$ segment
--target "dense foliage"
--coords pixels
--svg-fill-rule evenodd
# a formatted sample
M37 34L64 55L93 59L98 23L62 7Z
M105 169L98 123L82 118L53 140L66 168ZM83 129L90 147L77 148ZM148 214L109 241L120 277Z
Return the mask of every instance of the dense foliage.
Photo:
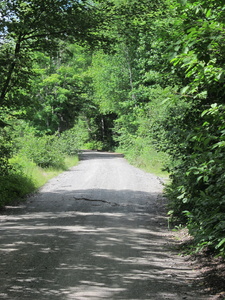
M18 162L23 156L31 162L43 167L63 165L63 154L75 154L80 147L111 150L117 147L135 161L143 165L147 161L158 160L170 174L170 182L166 187L165 192L169 200L170 215L175 222L185 222L194 238L198 249L205 247L221 255L225 255L225 165L224 161L225 137L224 77L225 48L223 43L225 28L225 10L223 1L207 0L177 0L151 1L146 0L46 1L33 0L31 1L14 0L0 2L0 15L3 21L0 25L0 70L1 74L0 93L1 114L0 119L0 167L2 182L9 176L18 176ZM2 195L6 198L7 191L3 189ZM1 204L6 202L0 198Z

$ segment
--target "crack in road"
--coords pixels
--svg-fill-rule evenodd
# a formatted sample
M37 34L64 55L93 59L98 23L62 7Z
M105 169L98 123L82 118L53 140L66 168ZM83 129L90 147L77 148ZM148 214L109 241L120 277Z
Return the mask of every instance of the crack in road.
M105 200L97 199L82 198L78 198L74 197L75 200L81 201L84 200L82 201L96 202L100 202L108 204L112 206L121 206L120 204L111 202Z
M147 203L139 204L135 203L131 204L120 204L115 202L105 201L107 200L97 199L83 198L73 197L75 200L80 201L97 202L99 202L107 204L112 206L125 207L138 207L143 208L148 206L150 204L146 202ZM160 213L157 208L157 205L155 204L151 204L152 210L154 206L154 208L157 214L159 214Z

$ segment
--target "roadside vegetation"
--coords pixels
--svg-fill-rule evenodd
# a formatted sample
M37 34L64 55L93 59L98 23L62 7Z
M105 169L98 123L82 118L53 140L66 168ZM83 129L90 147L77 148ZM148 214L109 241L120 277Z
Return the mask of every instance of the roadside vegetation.
M158 176L164 181L168 181L169 177L169 173L166 171L165 167L168 162L169 162L169 158L168 155L163 152L159 152L155 149L150 146L152 145L148 145L148 146L141 148L138 152L138 149L133 148L125 150L126 149L119 149L121 148L116 149L116 152L123 153L126 159L133 165L144 170L145 171L154 174Z
M139 166L143 166L148 170L161 174L161 165L170 178L165 189L165 194L169 201L168 211L172 222L185 225L194 239L194 250L199 251L206 249L215 255L225 256L225 111L224 98L225 92L224 77L225 48L224 43L225 12L223 0L176 0L150 1L146 0L72 1L28 1L16 0L0 2L0 14L2 21L0 25L0 173L0 204L6 204L10 200L26 194L38 185L32 174L38 174L31 168L52 168L60 170L66 169L64 157L76 155L78 150L83 147L100 150L117 150L126 154L129 160Z
M0 206L8 205L22 200L24 196L35 191L53 177L73 166L78 163L78 148L81 144L78 127L75 135L73 131L76 127L72 130L68 131L60 136L40 136L34 128L27 125L24 121L20 121L5 130L5 140L8 140L5 143L4 153L8 152L8 159L2 162L2 175L0 178Z

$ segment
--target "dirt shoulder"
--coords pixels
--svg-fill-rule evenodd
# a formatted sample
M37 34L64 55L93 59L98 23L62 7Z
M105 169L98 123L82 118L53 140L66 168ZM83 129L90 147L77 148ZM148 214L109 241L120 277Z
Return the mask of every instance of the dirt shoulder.
M195 254L186 255L186 257L192 267L198 272L199 276L200 285L203 291L209 294L213 295L212 300L225 300L225 260L220 257L215 257L210 253L206 250ZM177 241L176 249L181 253L185 253L185 250L187 250L192 242L192 237L187 233L189 232L185 229L174 232L174 237ZM185 254L180 254L184 256Z

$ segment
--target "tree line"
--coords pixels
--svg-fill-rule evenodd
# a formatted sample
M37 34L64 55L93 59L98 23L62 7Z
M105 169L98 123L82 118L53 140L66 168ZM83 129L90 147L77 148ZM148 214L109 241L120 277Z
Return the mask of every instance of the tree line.
M0 71L1 75L0 88L0 136L1 204L7 204L7 195L13 191L5 184L11 180L17 193L19 193L18 176L25 178L20 162L26 158L39 166L45 167L63 165L62 154L73 155L81 147L103 150L111 150L120 149L134 160L151 161L153 152L157 154L170 176L170 180L165 189L165 193L169 201L168 210L173 222L185 223L194 238L196 250L207 248L215 253L223 256L225 252L225 167L224 152L225 148L224 77L225 48L223 43L225 32L225 8L222 0L158 0L150 1L146 0L68 1L33 0L29 1L14 0L0 2Z

